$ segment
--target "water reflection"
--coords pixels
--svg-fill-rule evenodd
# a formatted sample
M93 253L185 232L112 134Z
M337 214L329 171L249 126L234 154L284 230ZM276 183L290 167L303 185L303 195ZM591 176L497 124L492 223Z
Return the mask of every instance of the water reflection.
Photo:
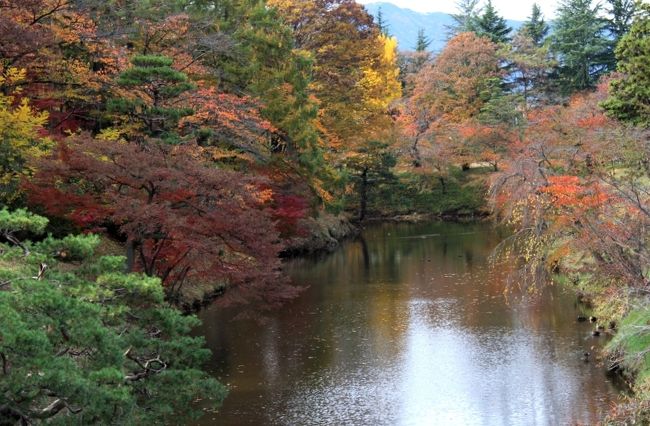
M508 265L491 266L488 258L501 238L498 231L485 224L471 225L432 224L426 225L385 225L369 229L360 240L348 243L342 250L319 260L295 260L287 268L296 282L311 285L303 295L269 320L263 327L247 322L227 322L235 313L209 309L202 314L205 324L201 330L215 354L211 367L216 377L231 385L231 393L220 413L206 415L199 424L251 425L278 424L342 425L355 424L425 425L429 424L498 425L595 424L616 397L616 390L599 365L582 363L579 355L600 341L589 337L589 324L577 324L573 297L553 288L537 299L515 298L508 305L502 295Z

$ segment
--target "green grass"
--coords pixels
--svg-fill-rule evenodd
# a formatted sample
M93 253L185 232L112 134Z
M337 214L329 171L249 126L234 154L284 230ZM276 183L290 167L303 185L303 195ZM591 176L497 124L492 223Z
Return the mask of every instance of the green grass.
M622 364L625 368L636 376L636 382L635 389L641 398L650 398L650 306L647 301L644 301L643 306L629 312L621 321L618 332L609 344L608 349L612 351L620 351L622 354Z
M454 167L445 178L445 184L444 188L438 176L429 174L423 174L403 173L396 175L394 180L382 183L371 188L368 199L368 211L370 217L388 217L413 214L438 215L472 215L486 210L486 177L489 170L475 169L464 171Z

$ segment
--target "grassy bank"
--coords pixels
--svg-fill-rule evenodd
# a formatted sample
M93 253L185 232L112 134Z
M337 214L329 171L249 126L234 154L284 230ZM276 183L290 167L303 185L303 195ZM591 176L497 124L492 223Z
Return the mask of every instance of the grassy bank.
M559 272L552 277L554 281L575 291L584 309L584 316L596 318L595 328L613 337L605 347L605 362L608 369L621 375L633 392L630 396L626 396L623 402L615 406L603 423L609 425L650 424L650 300L647 294L632 291L628 288L600 279L596 274L589 272L589 258L585 259L578 255L566 256L559 265Z
M367 199L367 212L366 217L372 219L390 219L421 215L427 217L440 217L449 218L473 216L483 216L489 213L487 206L487 179L492 169L482 168L463 170L458 167L451 167L446 175L407 172L397 173L389 178L377 182L369 188ZM351 212L359 212L359 201L356 194L351 196L348 204Z

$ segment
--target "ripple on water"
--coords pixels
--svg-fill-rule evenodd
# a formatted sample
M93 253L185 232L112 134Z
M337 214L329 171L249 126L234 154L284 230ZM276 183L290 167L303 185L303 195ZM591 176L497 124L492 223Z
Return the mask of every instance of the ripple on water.
M228 326L202 332L215 352L215 367L234 388L214 422L226 425L518 425L596 424L616 396L616 389L606 380L602 368L579 361L580 353L596 343L585 338L590 330L576 326L573 298L558 293L546 302L527 300L503 300L504 273L488 264L488 258L498 241L487 225L432 224L424 226L389 226L366 230L366 248L353 241L334 255L316 262L298 261L291 270L294 277L313 286L263 327L225 322L214 309L202 313L203 319ZM201 425L213 425L212 419L204 419ZM456 237L466 231L468 237Z
M545 349L544 336L533 335L523 329L511 330L496 327L490 330L474 330L460 325L456 309L458 302L453 299L413 299L408 304L408 327L401 355L387 363L379 359L366 365L358 365L353 368L348 364L318 372L297 384L286 398L286 405L275 411L274 424L426 425L434 423L451 425L498 424L520 425L535 424L554 424L570 418L580 418L581 412L571 413L576 406L569 403L578 394L579 380L563 360L552 360L551 351Z

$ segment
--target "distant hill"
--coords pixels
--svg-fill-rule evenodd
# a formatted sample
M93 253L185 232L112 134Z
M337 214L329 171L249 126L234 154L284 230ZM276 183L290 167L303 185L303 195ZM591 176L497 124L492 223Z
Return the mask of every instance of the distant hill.
M366 9L375 17L379 8L381 8L383 18L388 25L390 34L396 37L399 43L399 50L413 50L416 43L418 30L423 27L427 36L431 41L430 50L434 52L440 51L444 46L447 39L447 31L446 27L452 24L453 20L449 14L440 12L422 13L408 9L402 8L390 3L380 2L365 5ZM508 20L508 24L514 29L518 28L523 22Z

